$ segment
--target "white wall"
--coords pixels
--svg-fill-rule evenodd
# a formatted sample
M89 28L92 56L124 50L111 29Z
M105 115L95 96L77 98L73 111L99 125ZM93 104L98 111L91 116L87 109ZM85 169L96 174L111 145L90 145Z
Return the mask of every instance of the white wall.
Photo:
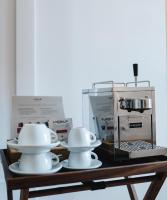
M11 96L15 94L15 66L16 61L15 42L15 31L16 27L15 18L15 0L0 0L0 95L1 93L0 100L0 119L1 123L0 134L0 149L5 148L6 148L6 140L11 137ZM6 199L6 193L4 192L6 188L4 180L3 171L0 162L0 199Z
M72 116L75 126L81 125L81 90L84 88L90 88L92 82L97 81L111 80L122 81L129 81L133 80L132 69L132 64L135 62L139 63L139 80L149 79L156 88L157 129L157 142L162 145L167 145L166 126L166 109L164 106L166 102L166 83L167 79L166 64L165 6L165 0L102 0L86 0L82 1L74 0L37 0L37 14L36 19L37 29L37 41L36 45L37 49L36 70L36 91L38 95L63 95L65 110L67 116ZM99 192L90 193L89 192L56 196L55 199L90 199L102 199L102 195L105 195L105 199L129 199L125 186ZM136 186L141 200L146 188L146 184ZM163 189L158 199L164 199L166 193ZM54 199L52 197L47 199Z
M66 0L61 1L55 0L38 0L37 3L37 67L36 86L38 95L63 95L65 109L67 116L72 116L75 125L81 125L81 90L84 88L90 88L92 82L97 81L111 80L124 81L133 81L132 64L135 62L139 63L139 80L149 79L156 88L157 114L157 123L158 141L164 145L165 114L164 110L166 82L166 71L165 14L165 0L124 0L87 0L83 1L73 0L70 1Z
M0 0L0 95L1 93L0 102L0 115L1 127L0 148L5 148L6 146L6 139L10 137L11 129L11 123L10 125L11 117L11 96L15 94L15 79L16 59L15 42L15 38L16 36L15 31L16 27L15 16L15 0Z
M16 47L16 67L17 65L16 75L17 79L16 80L16 94L19 95L35 95L35 76L36 54L36 49L35 45L36 35L36 22L35 17L36 1L34 0L16 0L16 11L17 9L16 16L16 42L17 40Z

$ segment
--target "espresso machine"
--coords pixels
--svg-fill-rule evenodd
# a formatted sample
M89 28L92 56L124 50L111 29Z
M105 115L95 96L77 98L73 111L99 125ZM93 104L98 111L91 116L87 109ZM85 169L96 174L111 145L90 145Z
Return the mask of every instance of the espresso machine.
M93 83L91 89L86 89L82 91L83 115L83 125L96 134L97 138L102 140L102 148L113 155L114 159L131 159L152 156L164 155L167 154L167 148L161 147L156 145L156 128L155 105L155 88L150 85L150 81L137 81L138 71L138 65L134 63L133 67L135 80L134 82L117 82L111 81L99 82ZM98 87L101 85L102 87ZM108 86L110 87L103 87Z

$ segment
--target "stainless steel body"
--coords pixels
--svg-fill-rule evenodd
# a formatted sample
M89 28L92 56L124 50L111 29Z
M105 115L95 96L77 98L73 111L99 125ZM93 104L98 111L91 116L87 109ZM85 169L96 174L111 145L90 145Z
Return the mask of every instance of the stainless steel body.
M107 84L110 83L112 87L104 88L96 88L96 83L93 84L93 89L83 90L83 96L88 96L89 106L89 110L85 110L85 108L82 109L89 117L87 120L87 127L92 131L96 132L97 137L101 139L105 143L109 144L113 148L113 152L116 157L122 152L126 153L129 158L142 157L156 155L162 155L165 151L167 154L167 148L155 148L156 142L156 131L155 108L155 88L149 85L144 87L128 87L130 83L122 83L116 84L112 81L107 82ZM129 144L138 141L142 141L147 143L149 148L148 149L135 150L128 152L126 147L123 151L123 144ZM103 84L106 82L101 82L98 84ZM149 152L150 146L151 148Z

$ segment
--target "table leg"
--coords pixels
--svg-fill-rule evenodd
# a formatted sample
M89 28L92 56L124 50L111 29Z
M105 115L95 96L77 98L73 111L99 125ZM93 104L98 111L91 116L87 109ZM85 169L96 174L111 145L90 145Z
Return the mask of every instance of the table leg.
M155 200L164 182L166 178L166 175L163 173L159 174L158 173L156 180L153 181L150 185L145 195L143 200Z
M9 190L8 188L7 192L7 196L8 200L13 200L13 194L12 190Z
M132 185L128 184L127 187L129 194L131 200L138 200L137 194L135 189L134 185Z
M28 200L29 194L29 189L21 189L20 196L20 200Z
M138 198L134 185L130 184L127 184L127 187L129 194L131 200L138 200ZM125 179L128 179L130 177L125 177Z

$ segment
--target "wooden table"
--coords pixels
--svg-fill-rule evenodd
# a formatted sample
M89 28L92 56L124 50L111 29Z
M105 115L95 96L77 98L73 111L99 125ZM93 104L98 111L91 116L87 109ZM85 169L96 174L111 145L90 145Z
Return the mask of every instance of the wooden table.
M74 192L89 190L97 190L104 189L110 187L126 185L130 196L131 200L136 200L138 199L134 188L132 184L148 182L152 182L151 183L144 197L144 200L151 200L155 199L159 192L166 178L167 174L167 157L163 156L159 157L153 157L149 158L132 160L128 161L121 161L113 162L111 158L106 159L106 156L101 156L101 153L98 154L103 163L102 167L98 168L99 169L73 171L73 170L62 169L58 172L53 174L47 175L34 175L36 176L18 175L11 173L8 169L8 165L15 161L13 159L12 162L10 156L7 150L0 150L5 177L7 189L8 200L13 200L13 195L11 191L21 189L20 200L26 200L29 198L67 193ZM33 191L28 190L31 188L40 187L43 186L56 186L56 188L48 189L41 189ZM109 180L107 179L118 178L115 180ZM136 177L131 177L135 175L139 175ZM73 183L77 183L74 185L69 185ZM153 174L148 174L149 173L155 173ZM63 184L69 184L67 185L62 185Z

